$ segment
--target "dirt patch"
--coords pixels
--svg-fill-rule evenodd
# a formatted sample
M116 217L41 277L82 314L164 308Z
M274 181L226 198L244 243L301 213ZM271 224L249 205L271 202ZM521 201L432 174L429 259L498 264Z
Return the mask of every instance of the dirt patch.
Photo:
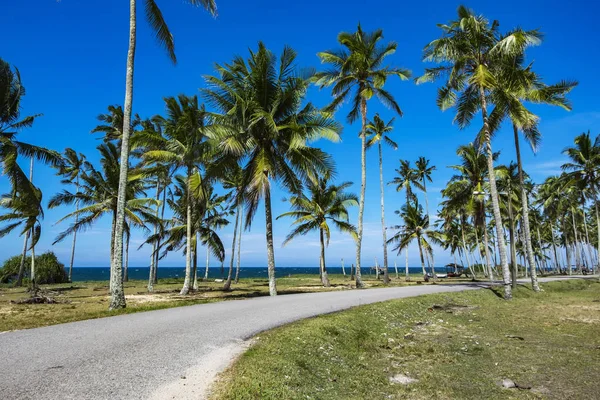
M171 301L174 299L170 299L163 296L151 295L147 294L145 295L127 295L126 298L127 301L131 301L140 304L156 302L162 302Z

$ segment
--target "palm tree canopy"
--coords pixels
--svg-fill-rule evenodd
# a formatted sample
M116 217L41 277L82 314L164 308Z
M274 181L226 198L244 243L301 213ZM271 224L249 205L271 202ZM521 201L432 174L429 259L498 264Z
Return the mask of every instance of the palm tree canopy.
M411 75L410 70L383 65L386 57L395 53L397 45L394 41L383 45L379 43L383 38L383 32L379 29L370 33L364 32L359 24L355 33L343 32L338 35L338 42L343 46L343 50L333 50L317 53L322 62L330 65L329 69L315 74L314 81L320 88L332 86L333 101L325 110L334 111L346 100L351 99L352 107L347 117L350 123L354 122L359 116L361 99L368 100L375 95L382 103L402 116L402 111L393 96L383 88L389 76L396 76L403 80L409 79Z
M367 132L366 133L369 137L367 144L368 148L372 146L377 143L384 142L395 150L398 148L397 143L393 141L390 137L390 133L393 129L393 125L395 118L390 119L387 123L376 113L373 118L373 120L368 123L366 127Z
M400 168L395 169L397 176L393 178L393 180L388 183L396 186L396 190L399 192L405 189L407 198L413 200L417 197L416 196L411 188L414 186L423 191L423 187L419 179L415 170L410 166L410 161L406 160L400 160Z
M600 163L600 134L593 141L589 132L583 133L575 138L574 142L574 146L564 149L562 153L569 157L569 162L562 165L562 169L567 172L570 178L581 183L587 190L588 196L595 199L597 195L599 181L598 166Z
M394 212L401 217L403 221L403 225L393 227L399 231L387 241L390 243L395 243L396 245L393 250L397 250L399 255L402 250L408 247L413 240L419 240L426 251L430 253L432 252L431 244L434 243L441 245L443 244L443 235L430 226L430 218L424 211L422 206L415 199L414 203L405 203L401 209Z

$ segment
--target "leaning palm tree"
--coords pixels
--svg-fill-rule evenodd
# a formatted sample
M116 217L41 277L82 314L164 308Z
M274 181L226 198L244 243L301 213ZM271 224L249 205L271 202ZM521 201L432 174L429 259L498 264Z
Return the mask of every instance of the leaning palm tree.
M504 294L505 299L512 299L511 280L501 218L498 194L495 177L488 104L489 96L497 86L502 85L501 73L515 56L523 53L525 47L539 42L540 34L536 31L525 31L517 29L502 36L498 29L499 24L495 21L491 24L485 17L476 14L462 5L458 9L458 19L438 26L442 29L442 37L429 43L424 49L424 61L431 61L441 64L439 67L427 68L425 74L417 80L418 83L430 81L443 77L447 77L445 84L438 92L437 105L443 110L456 106L457 113L455 119L461 128L467 127L480 109L483 119L481 136L487 158L490 192L498 247L503 274Z
M215 124L211 128L215 136L221 138L216 149L222 156L239 161L243 167L243 184L246 209L245 226L250 227L260 201L264 199L269 285L270 296L276 295L275 266L272 219L271 186L276 181L292 194L300 193L305 179L310 174L324 174L332 168L332 158L320 149L310 146L309 142L324 138L338 142L341 126L326 113L319 111L310 103L303 105L312 75L299 73L295 65L296 51L286 46L279 59L260 42L257 51L251 51L248 61L238 56L231 64L217 65L218 76L206 76L208 86L203 93L208 102L221 113L215 117Z
M382 142L384 142L395 150L399 147L390 137L390 134L393 129L394 118L390 119L386 124L380 117L379 114L375 114L374 118L367 126L367 133L370 137L367 143L367 148L373 146L376 142L378 146L379 164L380 190L381 202L381 217L383 244L384 285L389 283L388 261L387 246L387 239L385 223L384 198L383 162L382 155Z
M597 247L600 255L600 224L598 199L598 192L600 184L600 175L597 170L600 164L600 134L593 141L589 132L583 133L575 138L573 146L567 148L562 152L569 157L569 162L565 163L562 167L568 174L566 177L570 180L575 182L588 189L584 192L587 198L593 202L595 209L595 213L597 225L598 238Z
M136 32L137 27L136 6L137 0L129 0L130 18L129 44L127 57L125 97L123 119L123 129L121 139L121 168L119 182L115 236L117 241L113 258L114 270L111 271L111 275L120 275L122 267L123 255L123 232L125 220L125 212L129 162L131 125L133 100L134 65L137 37ZM173 63L176 63L174 39L155 0L144 0L146 17L159 44L164 47ZM125 299L121 288L111 294L110 309L125 308ZM216 15L216 5L214 0L187 0L190 5L203 7L213 15ZM116 281L121 279L116 277Z
M61 183L75 186L77 194L79 191L81 177L85 174L85 170L91 165L86 161L86 157L82 153L78 153L74 150L70 148L66 148L63 157L63 162L58 169L58 173L63 179ZM72 271L75 257L76 237L76 230L73 234L71 253L68 276L69 282L72 282ZM76 212L79 210L79 202L78 199L75 203ZM79 215L76 213L75 220L75 225L78 221Z
M337 228L340 232L348 233L356 239L356 228L348 222L348 207L359 205L356 195L344 191L353 184L349 181L337 185L330 183L331 176L328 174L321 177L312 177L308 180L306 193L290 197L289 202L293 210L285 213L276 218L289 217L295 218L293 230L287 236L283 244L284 246L296 237L318 230L320 243L320 273L323 287L330 287L326 266L325 249L329 244L331 233L330 224Z
M408 203L403 206L401 210L395 212L403 219L403 225L394 227L399 230L388 242L397 244L394 250L397 250L399 255L402 250L407 248L415 239L418 245L422 270L425 271L425 264L424 253L431 254L432 250L431 244L443 244L443 235L430 226L429 216L423 212L423 208L416 199L412 204ZM431 274L434 279L436 278L433 262L431 265Z
M364 32L359 24L356 33L341 32L338 36L338 41L345 49L317 53L323 63L331 64L331 69L316 74L315 81L321 88L331 86L334 99L327 109L334 112L345 100L351 100L352 106L347 118L350 123L356 122L360 114L362 124L360 137L361 141L361 184L357 231L356 262L356 287L363 287L361 276L361 252L363 229L363 218L365 202L366 178L367 122L367 103L374 95L386 106L393 109L399 116L403 114L394 97L383 88L389 76L396 76L403 80L407 79L412 75L409 70L391 67L383 65L385 59L396 51L397 45L394 41L382 46L378 43L383 39L383 30L377 30L371 33Z
M229 190L228 196L231 202L231 209L235 216L235 222L231 250L231 254L228 278L225 282L224 286L224 290L230 290L232 281L232 274L236 249L237 245L237 262L234 282L237 284L239 281L239 275L241 260L240 261L241 251L241 240L243 221L243 204L244 200L243 173L242 169L236 161L232 167L228 169L222 180L222 184L224 188Z
M148 162L157 162L170 164L174 168L181 168L185 170L187 184L186 195L191 198L186 199L188 220L192 219L192 196L196 196L200 201L204 200L205 194L202 176L198 171L199 167L203 169L213 156L214 152L213 146L206 135L205 126L206 113L203 105L199 105L197 96L188 97L182 94L176 98L172 97L165 98L167 118L155 117L163 127L163 135L158 137L154 135L144 135L148 132L140 132L137 141L143 143L146 138L149 143L153 143L156 150L149 150L143 154L143 159ZM185 279L181 292L182 296L188 294L193 281L192 276L192 224L188 221L186 225L188 229L186 238L187 242L186 257ZM159 143L155 143L158 139Z

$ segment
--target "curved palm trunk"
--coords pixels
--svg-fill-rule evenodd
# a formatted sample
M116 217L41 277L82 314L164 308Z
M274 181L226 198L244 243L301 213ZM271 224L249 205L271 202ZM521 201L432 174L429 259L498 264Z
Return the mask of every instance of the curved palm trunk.
M36 296L38 288L36 279L35 268L35 237L34 232L32 227L31 238L32 236L31 249L31 254L30 277L30 288L32 295L32 296Z
M382 226L383 248L383 263L384 275L383 280L384 284L388 284L389 282L388 260L387 247L387 239L385 223L384 200L384 185L383 176L382 153L382 148L381 141L378 142L379 162L380 188L381 202L381 222Z
M72 244L70 260L68 276L68 281L72 283L72 272L74 263L76 243L77 232L76 229L73 233L73 237ZM77 176L76 181L76 194L79 194L79 176ZM77 199L75 205L76 203L76 212L80 211L79 210L79 199ZM79 219L79 214L75 214L75 224L77 224Z
M595 199L595 210L597 226L597 241L598 239L597 248L597 257L599 257L600 259L600 221L599 212L598 201L599 200ZM599 266L600 260L596 260L598 261L594 266L594 273L598 272L598 268Z
M474 231L477 250L473 256L475 260L475 263L477 263L477 253L479 253L480 264L482 271L483 274L487 277L489 277L489 272L488 268L483 266L483 255L481 251L481 243L479 238L478 229L478 228L474 222Z
M111 297L109 308L112 310L126 307L125 295L124 295L122 274L123 254L123 235L125 214L126 191L129 163L129 140L130 136L133 94L134 65L136 42L136 0L130 0L130 24L129 45L127 59L126 88L124 104L123 133L122 132L120 163L119 182L117 202L117 214L115 228L115 250L113 256L113 260L111 274L111 283L110 287Z
M160 257L159 256L159 252L161 245L161 238L159 237L157 241L157 249L155 257L155 265L153 275L153 283L156 284L158 283L158 270ZM163 191L163 196L161 208L161 220L164 220L164 218L166 203L167 185L165 185L165 186L162 191Z
M399 276L397 264L396 260L394 262L395 274L397 281L399 278Z
M461 235L463 247L463 249L467 263L468 268L470 271L472 275L472 280L476 280L475 272L473 268L471 262L470 264L469 254L466 243L464 232L464 216L462 215L460 216L461 228Z
M192 169L188 166L187 177L187 190L186 221L186 259L185 276L184 283L183 287L180 292L180 295L187 295L190 289L191 281L192 247L192 194L190 186L190 178L192 174Z
M239 277L241 262L241 240L243 229L243 223L242 204L240 204L239 207L240 222L238 236L237 253L237 257L236 270L234 283L235 281L236 285L239 281Z
M158 251L157 244L158 243L154 242L152 247L152 251L150 259L150 266L148 284L147 288L148 292L153 292L154 286L154 279L156 264L156 254ZM158 177L157 178L156 193L155 198L158 203L160 194L160 183ZM156 218L158 219L159 211L159 204L157 203L155 213ZM157 225L155 224L153 228L153 236L156 236L157 232Z
M572 207L571 211L572 217L572 224L574 236L574 242L573 244L575 248L575 254L576 270L579 271L582 263L579 245L579 240L577 232L575 216L575 212Z
M268 270L269 288L269 292L271 296L276 296L277 294L275 274L275 264L273 240L272 219L271 196L270 192L270 188L271 187L267 186L264 191L265 199L265 209L266 231L267 252L268 260Z
M589 262L589 266L590 270L594 268L594 261L592 248L591 243L589 238L589 234L587 225L585 209L584 207L583 212L583 217L584 227L586 238L586 245L588 256Z
M192 266L193 286L192 286L194 291L198 291L197 265L198 267L198 242L199 244L198 238L196 233L195 238L195 242L193 247Z
M484 238L484 252L486 260L487 270L488 268L488 274L490 281L494 281L495 279L493 269L491 263L491 258L489 254L489 241L487 227L486 219L484 213L484 222L483 226Z
M320 255L321 273L321 277L322 283L324 287L330 287L330 281L329 281L326 267L325 254L325 246L323 229L321 228L319 229L320 237L320 241L321 251Z
M555 263L555 272L561 271L560 270L560 264L556 246L556 242L555 233L552 225L550 225L550 227L552 238L552 244L554 257Z
M30 231L28 230L25 235L23 249L19 269L17 280L15 284L16 288L22 286L22 280L23 282L25 263L27 250L28 240L30 235Z
M524 177L521 158L518 131L517 125L513 124L513 129L517 162L520 186L521 188L521 196L523 220L523 227L525 239L525 245L531 280L534 292L539 292L540 290L537 277L535 262L533 255L532 242L530 228L528 198L524 183Z
M571 275L572 267L572 263L570 245L566 229L566 225L564 219L564 217L562 221L563 230L563 234L565 238L565 251L567 267L568 274Z
M238 230L240 217L240 207L238 206L237 208L234 228L232 244L230 261L228 275L227 279L224 285L223 290L228 291L230 290L232 281L233 270L235 254L235 250Z
M405 250L405 279L407 282L410 281L409 267L408 254L408 246Z
M503 274L504 298L508 300L512 298L512 292L510 272L507 258L506 247L502 233L502 222L495 176L493 154L487 112L487 106L485 93L483 87L479 87L480 97L483 120L483 129L485 137L485 145L487 156L488 172L493 213L495 222L496 230L497 242Z
M359 204L356 247L356 287L360 289L364 287L361 277L361 253L363 229L363 220L365 201L366 179L366 130L367 108L366 100L362 97L361 102L362 130L361 128L361 184Z
M207 246L206 250L206 254L205 271L203 280L206 281L208 281L209 276L209 272L210 258L209 248Z
M509 226L509 234L511 257L512 285L513 289L516 289L517 285L517 258L516 253L515 232L515 228L513 212L512 205L512 193L509 193L508 200Z
M341 267L343 275L344 276L346 276L346 273L344 265L344 260L342 257L341 262Z
M419 248L420 258L422 268L425 280L426 278L427 280L427 274L425 268L425 263L424 259L422 246L421 241L421 237L419 236L417 236L418 248Z
M129 254L130 236L130 232L127 230L125 233L126 241L125 246L124 259L123 280L124 282L128 282L128 272Z

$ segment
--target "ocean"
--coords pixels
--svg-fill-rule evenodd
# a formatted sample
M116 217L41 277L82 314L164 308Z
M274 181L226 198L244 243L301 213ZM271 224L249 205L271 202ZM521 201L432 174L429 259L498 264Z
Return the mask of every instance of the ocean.
M109 267L73 267L72 281L108 281L110 273ZM319 271L318 267L276 267L276 277L284 277L301 274L313 274L318 275ZM158 267L158 278L183 278L185 275L185 267ZM267 268L251 267L251 268L240 268L240 278L267 278ZM149 268L130 267L128 273L129 279L136 280L148 280ZM228 267L222 271L220 267L211 267L209 270L209 279L219 279L226 278ZM330 274L342 274L342 267L328 267L327 269ZM413 268L409 268L409 273L421 273L421 267ZM375 270L363 269L363 275L375 274ZM205 269L200 267L197 275L203 278ZM398 271L400 275L404 275L404 268L399 267ZM445 268L436 268L436 272L445 272ZM391 275L395 274L393 266L390 270ZM351 268L347 267L345 272L349 274Z

